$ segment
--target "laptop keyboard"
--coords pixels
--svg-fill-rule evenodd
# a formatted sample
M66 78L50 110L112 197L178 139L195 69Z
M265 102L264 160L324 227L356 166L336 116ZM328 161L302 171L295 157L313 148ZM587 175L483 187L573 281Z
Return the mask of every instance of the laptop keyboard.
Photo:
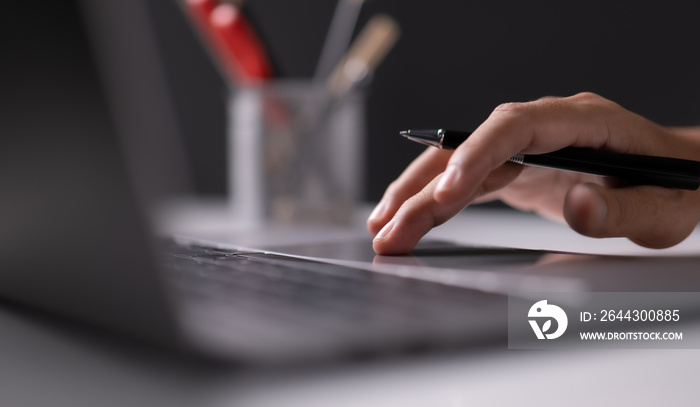
M214 318L211 314L248 317L259 325L262 320L330 334L338 334L348 341L371 342L379 338L393 341L412 338L424 342L458 337L477 319L487 316L490 305L504 306L503 298L491 294L419 280L378 273L371 271L259 252L248 252L171 244L162 260L168 270L166 281L173 289L181 304L198 318ZM210 312L214 303L219 312Z

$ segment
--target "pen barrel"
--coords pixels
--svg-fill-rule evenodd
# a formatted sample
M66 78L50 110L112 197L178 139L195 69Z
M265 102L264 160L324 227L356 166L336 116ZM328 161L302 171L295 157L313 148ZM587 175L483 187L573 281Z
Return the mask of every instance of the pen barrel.
M650 156L644 156L603 151L584 148L569 147L554 152L536 155L523 155L523 164L573 171L603 176L608 176L620 178L635 184L654 185L670 188L676 188L688 190L697 190L700 185L700 162L673 158Z
M544 167L623 179L634 185L652 185L689 190L697 190L700 186L700 162L682 159L611 152L577 147L569 147L549 153L532 155L516 154L509 161L521 164ZM414 133L412 140L446 149L457 149L472 133L452 130L421 130Z
M441 142L441 148L444 149L454 150L468 138L471 134L471 132L466 132L450 130L444 130L444 136Z

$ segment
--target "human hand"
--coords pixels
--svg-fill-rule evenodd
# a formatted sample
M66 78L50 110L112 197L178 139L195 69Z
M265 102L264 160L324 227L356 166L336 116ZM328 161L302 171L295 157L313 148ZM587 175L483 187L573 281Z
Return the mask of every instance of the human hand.
M395 254L409 252L422 236L432 228L446 221L471 203L497 198L520 210L531 210L550 218L564 220L577 232L590 237L626 237L644 247L662 248L677 244L690 234L700 219L700 192L665 188L645 185L627 186L616 180L589 175L535 167L526 167L508 162L509 158L517 153L540 154L570 146L583 147L628 153L664 156L700 160L700 130L674 129L663 127L626 110L613 102L591 93L582 93L566 98L550 97L527 103L510 103L499 106L471 136L454 151L429 148L410 165L399 178L390 185L367 222L368 231L376 236L372 245L378 254Z

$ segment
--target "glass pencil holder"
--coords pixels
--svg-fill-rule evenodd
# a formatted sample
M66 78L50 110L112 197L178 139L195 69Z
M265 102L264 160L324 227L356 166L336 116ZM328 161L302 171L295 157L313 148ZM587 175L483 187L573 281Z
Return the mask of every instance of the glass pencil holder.
M332 97L326 87L309 81L278 81L234 90L229 103L229 194L235 217L245 223L283 222L346 223L350 221L360 199L363 188L365 121L364 98L361 91L354 90L340 97Z

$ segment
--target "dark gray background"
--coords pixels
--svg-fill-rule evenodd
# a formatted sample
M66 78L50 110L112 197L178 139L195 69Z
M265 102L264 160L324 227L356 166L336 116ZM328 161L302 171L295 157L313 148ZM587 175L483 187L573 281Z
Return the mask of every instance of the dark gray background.
M425 127L474 128L501 102L526 101L549 95L566 96L582 91L594 91L662 124L700 124L700 64L698 56L700 2L684 1L517 1L513 0L467 1L432 0L428 2L397 0L367 0L362 12L359 28L375 13L387 13L398 20L402 28L402 38L376 72L368 97L367 200L378 200L387 184L423 149L396 136L400 129ZM153 12L181 125L200 194L224 194L226 189L225 140L225 86L183 17L174 0L153 0ZM278 76L288 78L309 77L313 72L336 2L329 0L248 0L246 9L270 49Z

